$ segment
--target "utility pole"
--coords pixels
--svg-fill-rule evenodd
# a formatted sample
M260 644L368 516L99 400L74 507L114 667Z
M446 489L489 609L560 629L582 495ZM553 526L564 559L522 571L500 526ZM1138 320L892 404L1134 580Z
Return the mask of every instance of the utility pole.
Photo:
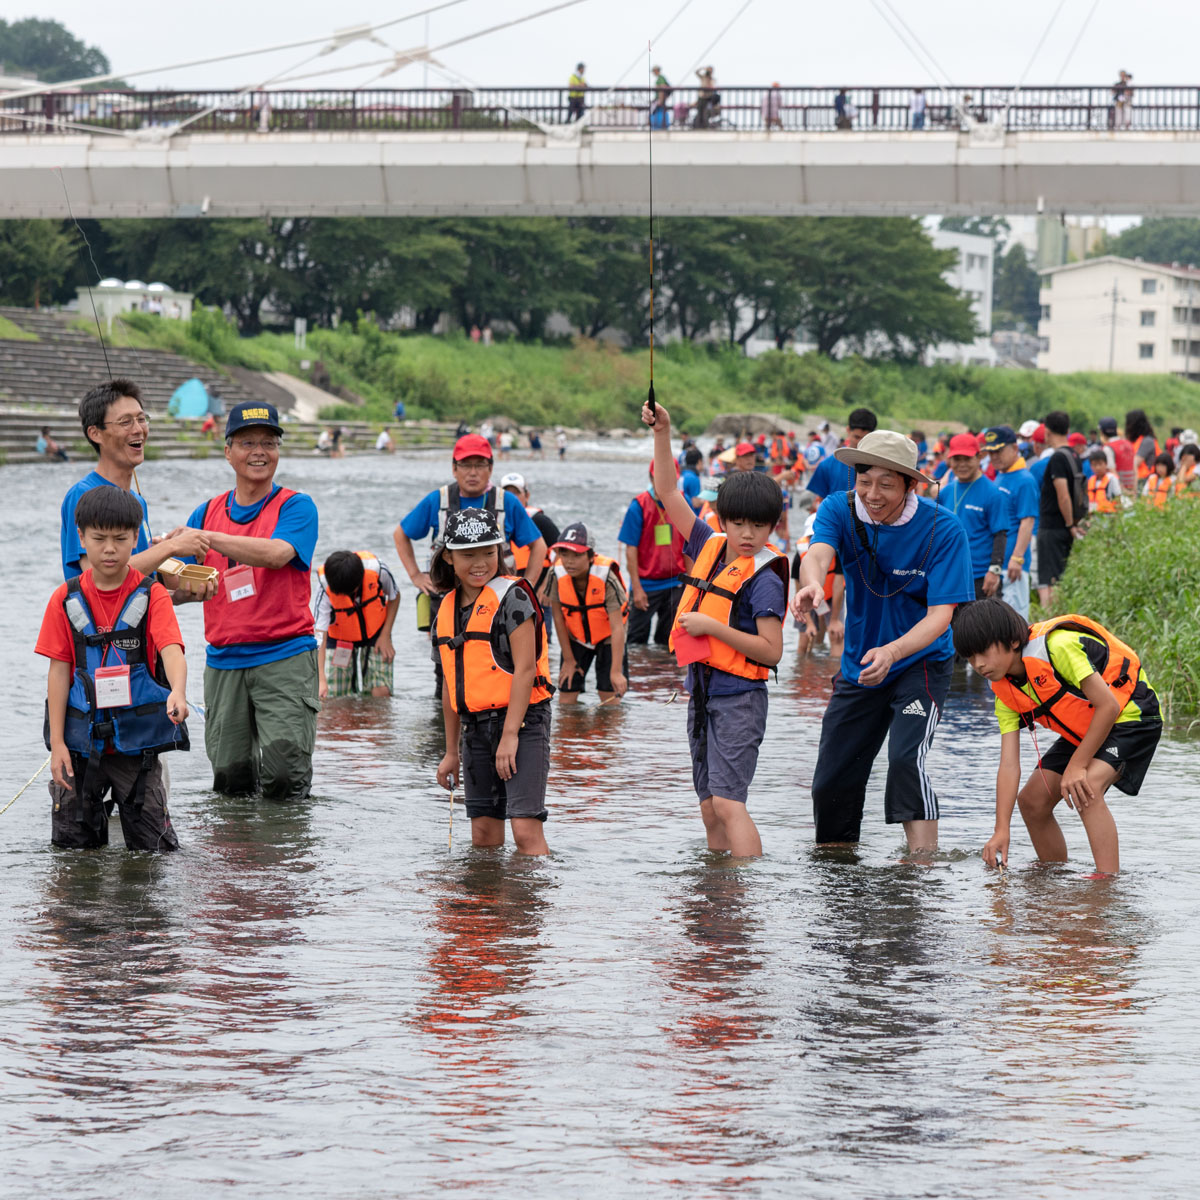
M1112 309L1110 323L1110 340L1108 372L1112 373L1114 365L1115 336L1117 317L1118 290L1118 278L1114 277L1112 292Z
M1187 283L1186 298L1187 306L1185 328L1185 368L1184 379L1188 380L1190 376L1190 362L1191 328L1193 316L1192 301L1192 282L1189 278Z

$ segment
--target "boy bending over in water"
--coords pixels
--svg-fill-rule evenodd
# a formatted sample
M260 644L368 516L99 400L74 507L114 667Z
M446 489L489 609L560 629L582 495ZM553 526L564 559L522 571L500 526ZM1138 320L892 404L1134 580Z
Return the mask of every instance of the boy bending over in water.
M1011 812L1017 803L1040 861L1067 861L1067 846L1053 811L1061 799L1079 812L1099 873L1112 874L1119 870L1118 832L1104 796L1111 785L1127 795L1137 795L1163 730L1159 704L1135 652L1096 622L1084 616L1066 615L1030 626L1012 607L995 597L960 606L952 621L955 651L992 685L1001 735L1001 757L996 781L996 830L982 851L989 866L1008 859ZM1041 757L1024 787L1020 787L1020 729L1039 723L1060 736Z
M782 622L787 606L788 559L767 543L782 513L782 494L777 483L765 473L739 472L727 476L717 497L717 510L723 532L716 532L698 517L677 487L671 452L669 413L660 403L654 411L644 405L641 419L655 431L654 472L660 500L673 527L687 539L683 554L693 562L692 573L681 578L685 586L672 629L672 646L680 654L682 644L699 640L687 669L689 740L695 784L710 850L728 850L735 856L761 855L761 839L746 806L767 716L766 677L782 656Z

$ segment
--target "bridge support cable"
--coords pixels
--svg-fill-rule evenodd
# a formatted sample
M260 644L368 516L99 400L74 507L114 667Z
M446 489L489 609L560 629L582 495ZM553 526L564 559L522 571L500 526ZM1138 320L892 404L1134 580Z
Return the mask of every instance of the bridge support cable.
M1067 54L1055 80L1055 86L1060 83L1070 64L1078 47L1089 27L1101 0L1093 0L1092 5L1082 23L1078 33Z
M1001 130L1006 128L1010 111L1029 74L1066 3L1066 0L1059 0L1058 4L1051 15L1024 69L1015 86L1010 92L1003 108L993 122Z
M723 39L730 30L744 14L753 2L753 0L745 0L741 7L731 20L724 27L714 40L710 43L685 74L689 78L700 66L704 64L713 50Z
M441 0L441 2L401 17L349 30L336 31L331 35L234 52L162 66L90 76L4 92L2 97L7 101L62 91L73 91L91 85L232 61L237 59L320 45L324 46L321 54L331 53L358 40L371 40L374 34L384 29L465 3L468 0Z
M961 119L963 115L961 99L958 90L932 54L887 0L871 0L872 6L909 52L917 63L945 93L947 104Z

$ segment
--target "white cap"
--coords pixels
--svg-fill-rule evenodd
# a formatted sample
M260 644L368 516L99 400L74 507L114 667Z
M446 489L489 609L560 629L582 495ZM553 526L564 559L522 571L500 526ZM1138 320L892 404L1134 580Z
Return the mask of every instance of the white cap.
M523 475L514 471L503 476L500 481L500 485L502 489L510 487L514 487L523 492L527 490L525 479Z
M1184 445L1197 443L1197 432L1193 429L1189 428L1182 431L1180 439L1180 443Z
M1019 426L1018 435L1025 439L1031 438L1038 427L1039 422L1035 420L1027 420Z

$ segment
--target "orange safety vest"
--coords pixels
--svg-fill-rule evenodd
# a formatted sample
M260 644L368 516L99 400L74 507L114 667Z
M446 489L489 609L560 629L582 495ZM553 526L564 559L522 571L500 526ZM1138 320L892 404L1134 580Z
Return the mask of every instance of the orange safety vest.
M707 524L713 531L718 533L723 532L721 528L715 507L710 501L704 501L699 512L699 518Z
M438 649L452 709L455 713L489 711L508 707L513 677L497 660L493 625L503 599L514 586L525 589L533 603L536 639L536 672L529 703L534 704L549 699L552 694L547 643L541 606L528 582L511 576L496 576L482 589L474 603L465 628L460 628L461 613L457 588L443 598L437 613L434 644Z
M1165 507L1173 487L1173 480L1169 477L1161 477L1156 474L1147 481L1146 498L1156 507L1161 508Z
M510 541L510 548L516 572L523 574L528 566L531 554L531 546L518 546L514 541ZM551 564L551 557L548 550L543 561L543 570L549 568ZM544 511L539 508L526 508L526 512L531 518L536 514Z
M607 583L611 572L624 587L623 580L616 560L596 553L589 568L584 599L580 602L573 578L559 561L554 568L558 589L558 597L568 631L574 641L590 648L612 636L612 627L605 605ZM628 601L622 606L622 619L628 615Z
M1145 459L1135 451L1135 462L1138 481L1147 479L1152 472ZM1156 458L1161 452L1157 439L1154 439L1154 457ZM1139 447L1141 439L1138 441Z
M1089 505L1096 514L1103 514L1116 512L1116 503L1106 495L1106 491L1108 475L1102 482L1094 475L1088 478L1087 483Z
M721 561L727 542L727 536L720 532L707 539L694 565L694 574L680 576L685 589L672 626L671 643L673 649L675 632L680 628L679 618L684 613L698 611L736 629L738 598L743 587L763 570L775 570L783 583L786 603L789 578L786 558L768 544L754 558L740 557L728 564ZM718 638L709 638L710 654L700 663L740 677L758 681L767 679L770 668L747 657Z
M379 560L369 552L356 551L362 561L364 574L360 600L332 592L325 582L324 566L318 567L318 577L332 608L332 617L327 636L334 642L360 646L373 644L384 623L388 602L381 589Z
M773 439L770 445L769 457L772 462L781 464L785 463L789 455L789 445L786 438L780 436Z
M1037 697L1032 697L1007 678L991 684L992 690L1005 705L1019 714L1023 725L1030 728L1036 721L1078 746L1090 723L1094 708L1081 690L1065 681L1051 665L1046 644L1047 635L1057 629L1085 633L1096 642L1085 643L1091 663L1117 697L1122 710L1138 692L1145 693L1149 690L1139 680L1140 660L1132 649L1090 618L1073 613L1032 625L1029 640L1022 653L1022 663L1030 687Z
M1191 468L1186 472L1181 468L1177 477L1175 485L1175 496L1192 499L1196 498L1199 493L1188 489L1196 478L1197 472L1196 468Z

